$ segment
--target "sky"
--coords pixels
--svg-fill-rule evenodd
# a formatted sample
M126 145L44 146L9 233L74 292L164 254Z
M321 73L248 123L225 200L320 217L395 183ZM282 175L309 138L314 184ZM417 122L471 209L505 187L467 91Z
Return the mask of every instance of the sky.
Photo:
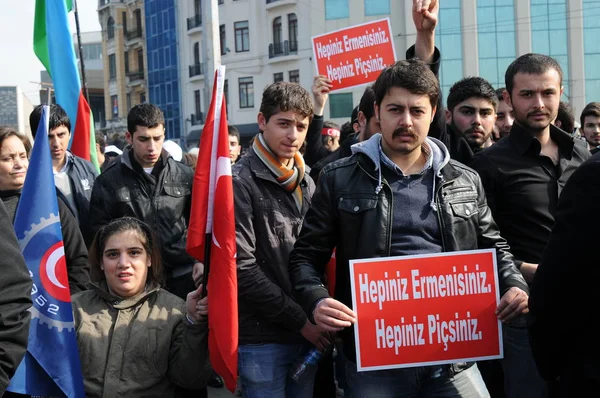
M35 105L39 104L39 85L31 82L40 82L40 73L44 68L33 52L33 30L35 7L35 0L0 0L0 52L1 56L0 67L0 86L19 86L31 102ZM78 0L80 32L89 32L101 30L96 9L98 4L98 0ZM76 33L73 12L70 12L71 33Z

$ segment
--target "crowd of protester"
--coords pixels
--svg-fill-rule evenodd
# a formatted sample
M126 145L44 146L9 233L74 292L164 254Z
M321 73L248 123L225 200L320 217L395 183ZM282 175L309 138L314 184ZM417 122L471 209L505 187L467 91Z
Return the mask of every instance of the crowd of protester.
M278 82L265 87L257 119L259 130L245 149L235 126L228 127L236 225L239 316L238 395L249 397L503 397L514 398L577 397L600 395L599 350L589 307L597 303L595 237L591 215L600 195L600 158L592 155L600 149L600 102L589 103L581 112L577 129L572 107L561 101L564 74L557 60L542 54L525 54L515 59L506 70L504 87L494 87L482 77L467 77L452 84L444 105L438 79L441 56L434 44L439 2L412 0L416 39L403 60L385 68L341 126L322 117L333 84L326 76L315 76L310 91L294 83ZM185 252L194 172L201 154L197 148L186 150L166 137L164 117L159 107L146 102L129 110L125 134L95 135L99 169L68 151L72 132L69 117L58 104L50 107L48 136L86 396L173 397L207 397L206 386L223 387L223 381L208 362L208 296L202 295L204 265ZM349 260L473 250L495 249L500 299L494 313L502 325L503 358L499 359L363 372L357 370ZM2 277L0 281L0 397L24 354L27 343L31 282L15 236L10 233L29 164L32 143L16 130L0 126L0 199ZM314 346L325 355L298 384L289 373ZM34 135L43 113L40 105L29 116Z

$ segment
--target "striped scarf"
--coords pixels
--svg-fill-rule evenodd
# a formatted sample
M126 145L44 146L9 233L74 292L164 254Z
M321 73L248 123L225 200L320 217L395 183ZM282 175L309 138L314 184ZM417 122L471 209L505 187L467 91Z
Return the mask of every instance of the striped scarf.
M298 152L294 155L294 165L292 169L286 168L272 152L264 141L263 134L259 132L253 141L253 149L259 158L275 176L278 182L288 193L292 193L294 200L299 211L302 212L302 204L303 198L300 183L304 177L305 167L302 155Z

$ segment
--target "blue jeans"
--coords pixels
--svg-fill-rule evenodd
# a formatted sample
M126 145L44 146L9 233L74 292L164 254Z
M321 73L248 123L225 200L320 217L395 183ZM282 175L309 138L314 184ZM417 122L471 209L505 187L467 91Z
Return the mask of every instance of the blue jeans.
M504 382L506 398L519 398L523 397L532 398L545 398L549 396L548 393L547 383L542 379L537 370L531 351L525 317L521 316L503 327L504 358L501 361L502 367L504 374Z
M240 345L238 349L238 367L243 398L310 398L313 394L314 378L316 371L316 367L309 368L310 373L304 382L298 384L294 383L288 375L293 366L304 357L310 348L310 344L272 344Z
M348 384L349 398L385 398L389 397L400 398L424 398L428 397L445 398L489 398L489 394L479 372L476 365L454 375L449 374L450 366L444 365L363 372L357 372L356 364L346 359L346 376Z

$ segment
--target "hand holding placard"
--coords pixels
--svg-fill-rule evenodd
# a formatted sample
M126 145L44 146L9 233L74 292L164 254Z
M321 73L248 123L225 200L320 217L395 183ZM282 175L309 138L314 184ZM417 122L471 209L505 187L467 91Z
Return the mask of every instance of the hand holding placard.
M516 287L512 287L503 295L495 312L499 321L506 322L522 314L525 314L529 312L528 307L528 295L522 290Z
M356 321L356 315L352 310L342 303L332 298L327 298L320 301L315 308L313 316L316 324L324 330L332 332L340 331L344 328L352 326Z

